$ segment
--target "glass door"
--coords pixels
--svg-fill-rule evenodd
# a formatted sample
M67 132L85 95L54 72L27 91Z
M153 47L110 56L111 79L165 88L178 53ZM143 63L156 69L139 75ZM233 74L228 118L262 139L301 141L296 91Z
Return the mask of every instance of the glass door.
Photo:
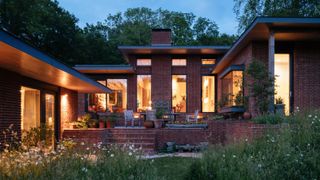
M46 142L48 142L48 145L50 149L54 147L55 138L54 134L55 118L55 96L52 94L45 94L45 122L47 131L46 132Z
M277 99L281 98L283 101L286 116L287 115L289 115L290 111L290 54L275 54L275 70L274 68L275 74L275 93L276 91L275 99Z

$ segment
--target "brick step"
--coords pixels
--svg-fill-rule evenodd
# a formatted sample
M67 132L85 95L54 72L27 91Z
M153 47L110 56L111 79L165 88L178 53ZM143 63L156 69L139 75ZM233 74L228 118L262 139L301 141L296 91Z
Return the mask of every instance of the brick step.
M155 134L154 130L150 130L140 129L142 130L138 129L140 130L134 129L111 129L113 130L108 130L107 132L112 134L117 133L136 133L151 134Z
M128 134L122 133L124 134L108 134L103 137L106 138L115 138L113 139L122 138L129 138L142 139L146 139L151 138L155 139L155 135L153 134Z
M113 138L107 138L106 137L105 142L120 143L155 143L155 138L122 138L117 137Z
M155 143L118 143L106 142L105 144L106 146L113 145L123 146L126 145L134 145L135 148L140 148L141 146L143 150L146 149L150 149L155 150Z

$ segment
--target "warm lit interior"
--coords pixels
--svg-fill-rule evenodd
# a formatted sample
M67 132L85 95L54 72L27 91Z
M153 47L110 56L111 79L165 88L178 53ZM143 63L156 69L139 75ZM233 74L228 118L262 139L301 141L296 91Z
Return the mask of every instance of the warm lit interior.
M108 79L107 82L107 87L111 89L113 92L110 94L108 94L107 102L108 108L111 112L123 112L123 110L126 110L127 106L127 79Z
M216 63L216 60L214 59L202 59L202 65L211 65Z
M172 107L175 112L186 112L186 75L172 75Z
M106 93L97 93L93 94L89 94L89 111L90 111L105 112L107 108L107 97ZM106 86L106 81L96 81L105 86Z
M45 105L46 113L45 118L46 116L46 127L48 128L53 132L54 132L55 114L55 96L51 94L46 94L45 97ZM51 146L51 148L53 148L54 142L54 133L50 134L53 136L47 138L50 138Z
M28 131L32 128L40 127L40 90L30 88L22 86L20 91L21 93L21 127L22 133L26 131Z
M215 108L215 93L214 89L215 85L215 81L214 76L202 76L202 112L214 112Z
M186 59L172 59L172 66L186 66L187 64Z
M275 98L279 98L280 97L282 98L285 105L285 114L287 115L289 114L290 104L289 106L290 100L290 55L288 54L275 54L275 70L274 68L276 78L275 87L275 91L276 93Z
M151 75L137 75L137 111L139 112L147 109L151 109L152 102L151 99Z
M137 59L137 66L151 66L151 59Z
M222 90L223 88L222 97L223 105L226 106L242 106L243 104L243 98L242 85L243 75L243 71L232 71L222 78Z

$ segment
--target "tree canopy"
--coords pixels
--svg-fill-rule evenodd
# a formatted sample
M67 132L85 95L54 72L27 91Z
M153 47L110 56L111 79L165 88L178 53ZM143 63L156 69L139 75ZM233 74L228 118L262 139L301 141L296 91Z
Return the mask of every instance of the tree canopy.
M239 23L238 28L238 32L243 32L257 16L263 16L288 17L320 17L320 0L234 0L235 4L234 7L234 11L236 14Z
M94 24L87 24L83 29L77 25L78 19L73 15L61 7L56 0L0 0L0 20L2 26L26 41L38 48L50 54L64 62L70 65L79 64L115 64L124 63L122 57L117 48L118 45L150 45L151 33L151 28L172 28L173 38L174 45L229 45L235 40L235 36L220 33L217 25L214 21L201 17L197 17L192 13L185 13L165 10L161 9L153 10L144 7L127 9L124 13L109 14L103 22L98 22Z

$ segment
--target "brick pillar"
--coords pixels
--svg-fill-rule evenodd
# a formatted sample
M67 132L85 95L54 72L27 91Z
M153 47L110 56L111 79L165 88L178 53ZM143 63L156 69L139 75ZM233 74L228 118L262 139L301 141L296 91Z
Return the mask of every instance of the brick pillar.
M268 68L270 77L273 78L274 76L274 62L275 46L275 42L274 33L272 30L269 35L269 39L268 56ZM269 105L269 112L273 113L274 111L274 95L271 95ZM274 87L275 86L271 87L271 89L274 93Z

